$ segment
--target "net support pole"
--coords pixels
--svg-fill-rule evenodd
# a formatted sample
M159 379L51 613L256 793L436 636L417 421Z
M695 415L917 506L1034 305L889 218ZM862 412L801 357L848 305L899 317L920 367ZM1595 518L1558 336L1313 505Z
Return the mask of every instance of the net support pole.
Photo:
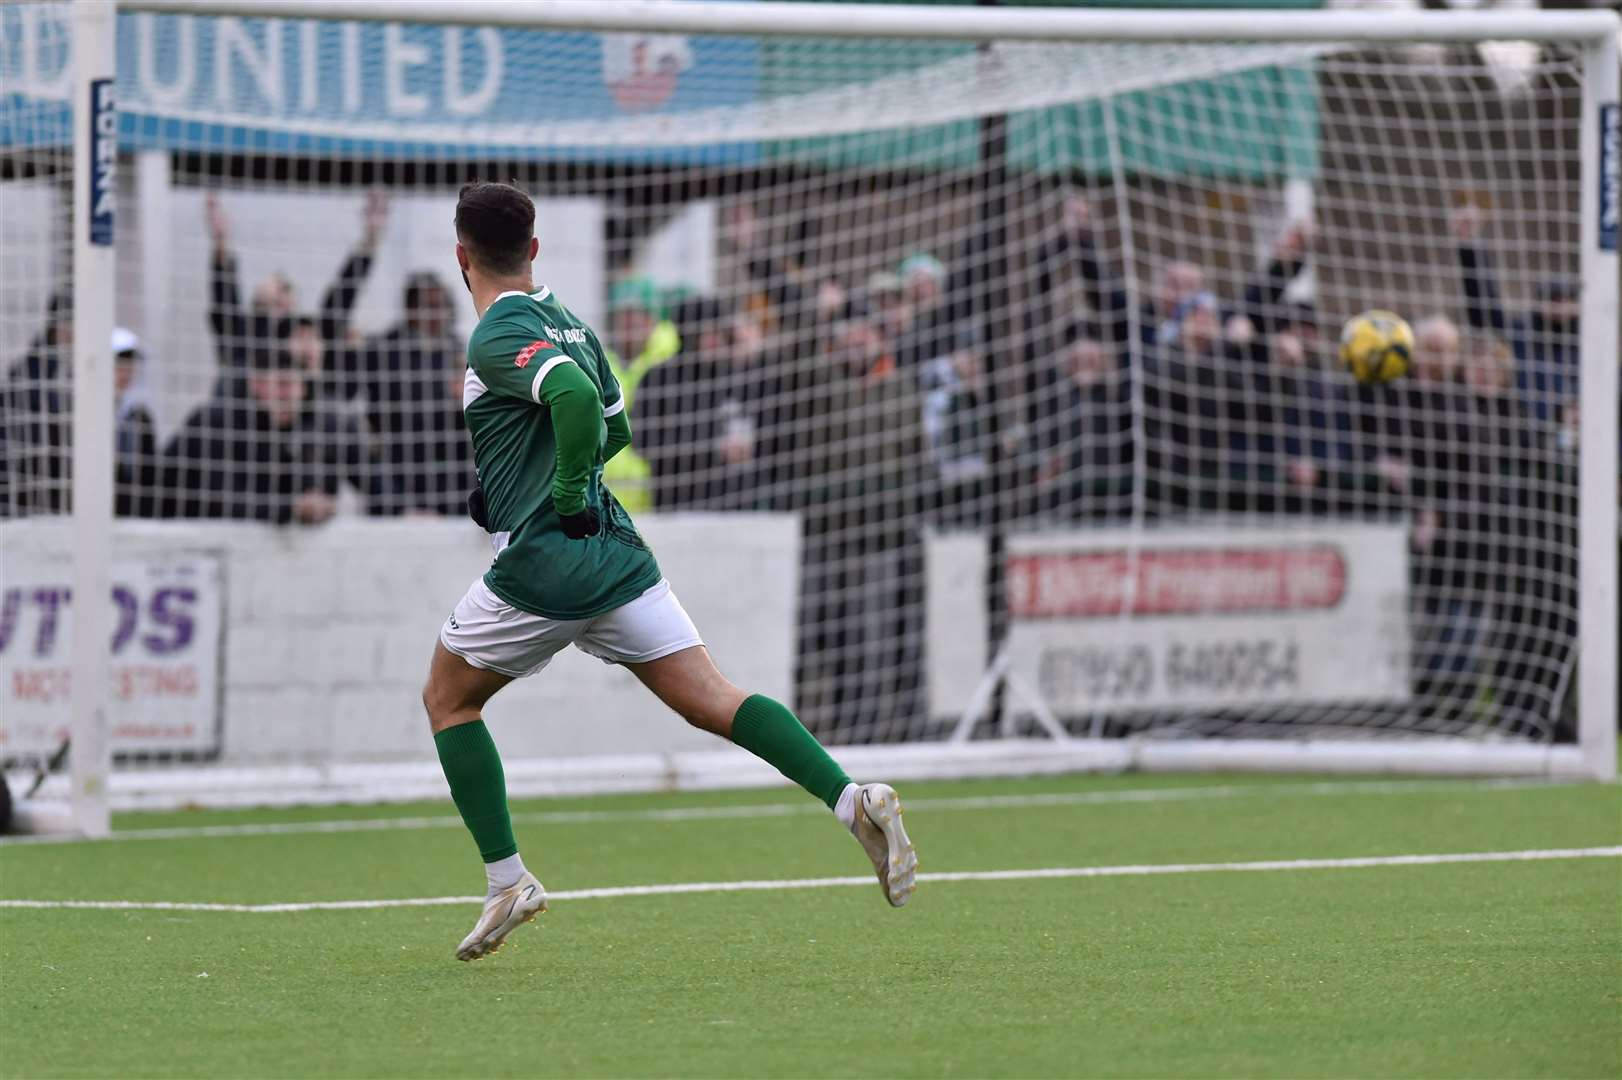
M114 316L114 253L112 231L112 203L116 185L117 135L112 96L115 62L116 6L109 0L81 0L73 6L73 170L71 223L73 232L72 465L72 569L71 808L76 830L91 836L107 835L110 827L108 799L111 608L110 558L113 511L113 362L110 345Z
M1580 325L1581 401L1579 503L1579 580L1578 739L1587 772L1598 780L1617 778L1619 593L1618 588L1618 396L1619 336L1618 215L1622 213L1622 108L1619 104L1618 38L1613 32L1593 40L1585 49L1581 120L1581 256L1582 308Z

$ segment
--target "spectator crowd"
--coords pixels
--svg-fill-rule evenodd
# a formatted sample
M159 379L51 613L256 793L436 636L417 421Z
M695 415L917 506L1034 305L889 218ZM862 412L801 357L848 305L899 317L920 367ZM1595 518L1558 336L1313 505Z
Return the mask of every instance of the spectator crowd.
M631 510L784 510L802 515L805 536L800 703L808 718L880 719L919 712L924 528L1228 514L1302 514L1410 520L1421 635L1436 644L1419 677L1419 694L1439 703L1462 698L1448 644L1487 604L1507 716L1545 711L1560 646L1572 635L1579 294L1573 281L1545 279L1525 312L1505 307L1480 207L1461 204L1449 221L1461 285L1456 318L1416 311L1412 375L1384 388L1354 385L1333 362L1334 334L1311 303L1286 299L1313 252L1309 225L1289 223L1249 281L1223 296L1196 262L1167 261L1143 290L1110 261L1087 197L1058 192L1051 223L1019 258L1019 293L964 252L916 252L859 282L818 271L804 244L780 243L747 201L724 209L718 248L735 281L719 295L670 299L643 279L620 280L609 294L608 340L637 441L611 463L607 482ZM408 276L396 325L365 338L350 323L389 210L382 196L366 202L358 241L314 310L302 309L290 281L273 275L243 297L228 215L208 198L209 318L218 375L211 396L160 446L142 375L152 359L131 330L115 332L117 513L134 517L243 519L313 525L332 518L347 487L370 515L460 514L473 474L461 409L463 343L453 334L452 293L431 273ZM64 509L71 309L63 296L5 384L3 511L47 514Z
M160 447L144 369L152 363L138 335L122 327L115 330L116 512L121 516L255 520L276 523L320 524L335 515L343 487L357 492L368 515L460 514L471 479L471 453L460 413L464 344L453 335L452 296L436 276L422 272L406 278L398 324L375 336L361 337L349 322L357 297L365 286L388 211L387 199L373 195L362 213L361 236L313 313L299 310L296 289L285 275L275 274L256 284L245 303L227 216L213 195L204 204L209 243L208 312L217 372L211 393ZM72 342L71 297L52 300L46 325L25 357L12 367L5 387L5 423L0 433L9 460L0 483L0 512L49 513L65 510L69 427L68 367Z

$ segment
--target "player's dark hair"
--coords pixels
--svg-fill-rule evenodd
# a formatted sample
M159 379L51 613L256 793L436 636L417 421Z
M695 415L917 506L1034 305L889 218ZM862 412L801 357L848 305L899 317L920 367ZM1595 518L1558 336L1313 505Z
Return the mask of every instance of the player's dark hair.
M474 182L464 185L460 192L455 215L455 227L459 240L480 269L495 274L521 274L529 263L529 243L534 234L535 208L529 196L514 186L491 182Z

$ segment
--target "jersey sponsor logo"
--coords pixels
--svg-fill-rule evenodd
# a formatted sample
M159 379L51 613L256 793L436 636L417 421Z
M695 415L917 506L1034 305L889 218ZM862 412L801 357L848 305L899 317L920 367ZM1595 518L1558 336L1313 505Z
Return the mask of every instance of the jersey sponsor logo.
M514 360L515 366L521 369L527 366L531 359L539 352L544 349L554 349L558 348L549 342L538 340L526 346L517 353Z
M547 336L554 341L562 341L568 343L585 344L586 336L584 329L570 328L561 330L549 325L543 327Z

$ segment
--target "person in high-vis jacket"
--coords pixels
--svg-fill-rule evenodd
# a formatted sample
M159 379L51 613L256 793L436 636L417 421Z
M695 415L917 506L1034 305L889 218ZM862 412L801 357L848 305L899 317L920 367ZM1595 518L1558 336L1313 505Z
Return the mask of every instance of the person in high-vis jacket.
M655 284L647 279L635 278L618 282L609 293L611 347L606 356L633 421L635 390L648 373L678 354L682 344L675 325L664 317ZM629 447L605 464L604 482L622 506L634 513L653 509L652 469L646 458Z

